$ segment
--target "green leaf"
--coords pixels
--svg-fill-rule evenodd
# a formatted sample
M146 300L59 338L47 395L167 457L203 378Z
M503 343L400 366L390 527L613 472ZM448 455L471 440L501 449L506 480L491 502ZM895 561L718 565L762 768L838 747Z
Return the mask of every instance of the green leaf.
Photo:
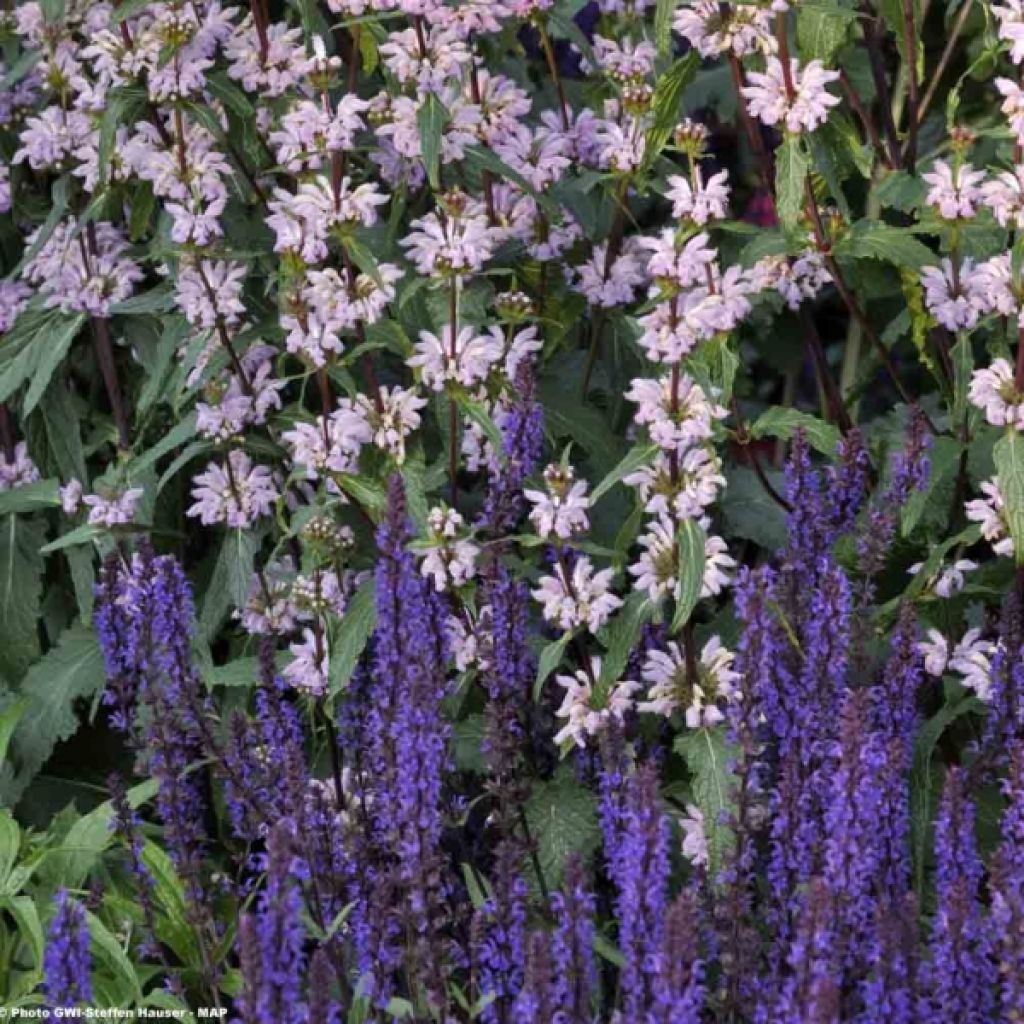
M377 617L375 583L372 578L363 582L350 598L339 623L333 632L330 645L329 691L332 696L342 691L347 685L357 665L376 626Z
M3 810L0 814L0 890L6 891L8 879L17 860L21 842L21 834L20 827L8 810Z
M450 114L436 94L430 93L417 111L417 119L422 155L432 190L440 190L440 162L443 131L451 119Z
M993 448L993 458L998 478L999 488L1003 498L1005 514L1010 535L1013 540L1015 564L1019 566L1024 565L1024 439L1012 426Z
M908 538L927 511L939 513L944 527L948 498L944 503L940 499L941 494L946 493L945 488L950 485L958 470L962 447L961 443L953 438L940 436L934 439L928 455L929 463L928 481L924 489L913 492L901 510L901 535Z
M562 216L561 208L547 193L537 190L524 176L502 160L492 150L479 146L470 146L465 151L465 161L469 164L476 165L493 173L500 179L508 179L529 195L543 210L556 220L560 220Z
M845 42L850 25L857 19L854 11L835 4L827 4L801 5L797 12L797 40L800 57L805 60L819 59L826 64L831 64L836 54Z
M0 898L0 907L11 913L17 923L19 932L31 951L32 959L36 972L42 974L45 945L44 933L36 905L30 896L23 895Z
M594 695L599 702L622 675L645 622L650 618L652 608L645 592L633 591L602 633L601 640L605 647L598 684L598 693Z
M141 988L134 967L116 938L96 915L88 911L86 912L91 942L91 950L96 966L106 969L119 985L131 992L131 999L138 1003L142 998Z
M130 478L135 478L154 465L164 456L192 438L196 432L196 414L192 411L173 427L155 444L132 460L128 467L127 473Z
M38 627L42 586L43 559L39 549L45 537L45 529L42 523L9 515L0 520L0 653L0 674L13 684L19 680L39 654Z
M226 533L208 585L199 618L200 633L205 640L210 641L216 633L225 617L231 609L241 607L246 600L254 569L255 556L262 543L262 531L233 529Z
M774 551L784 546L787 536L787 526L784 510L767 492L754 470L746 466L735 466L726 472L727 483L721 503L722 514L729 535L753 541L768 551ZM772 486L779 490L783 483L782 472L767 468L766 473Z
M546 645L541 652L538 662L538 667L533 689L533 702L539 701L544 683L561 662L566 649L572 638L572 631L565 633L557 640Z
M680 106L686 86L694 79L701 61L695 50L673 63L669 71L657 78L651 105L653 124L648 131L645 145L644 164L648 168L653 164L670 138L680 119Z
M606 493L627 476L650 463L654 458L659 450L657 445L641 443L634 446L623 458L598 484L591 493L590 497L592 506Z
M115 814L112 801L107 800L73 823L59 847L49 852L40 874L53 885L72 889L79 888L99 861L103 853L113 844L115 836L113 829ZM156 780L147 780L127 790L125 797L130 808L137 809L154 797L159 789Z
M0 516L31 512L56 506L60 504L58 493L58 481L54 479L38 481L6 491L0 492Z
M50 210L44 223L37 231L32 244L25 249L15 267L8 276L14 278L31 262L42 249L63 217L68 208L70 189L70 175L64 175L55 181L51 190L51 203Z
M679 735L675 741L675 749L685 760L691 775L691 784L694 801L702 812L709 857L708 873L711 879L717 876L723 853L728 842L728 830L724 822L729 807L732 784L729 763L734 756L727 743L722 728L702 728Z
M551 780L537 784L525 806L525 813L532 837L537 844L537 855L547 886L552 889L561 883L567 859L571 853L587 860L596 849L601 838L596 809L596 799L590 791L575 780L573 768L568 763L559 766Z
M594 461L599 472L609 472L621 458L623 446L619 436L612 431L604 415L594 407L583 403L574 391L569 389L564 378L545 377L538 383L537 395L544 407L546 428L556 437L569 436L586 451Z
M39 410L51 454L61 477L66 480L76 478L83 481L87 478L80 426L81 418L77 412L65 382L60 375L51 381L39 404Z
M456 400L458 407L475 423L479 426L492 446L499 459L504 459L504 439L500 429L482 402L469 396L459 395Z
M56 551L90 543L97 537L101 535L102 531L99 527L87 523L79 526L69 531L50 543L43 545L39 550L40 555L46 555Z
M835 456L841 436L837 427L809 414L787 407L772 407L761 414L749 429L751 438L775 437L790 441L798 429L803 430L811 447L828 456Z
M452 730L452 744L453 760L457 770L484 775L487 771L487 763L483 753L482 746L486 728L484 715L480 714L471 714L466 719L454 723Z
M672 20L679 0L657 0L655 11L655 39L658 55L664 57L670 52L672 38Z
M26 697L22 697L5 707L0 716L0 763L6 762L10 742L19 722L24 715L31 701Z
M776 162L776 208L780 222L786 229L794 229L805 206L806 180L809 169L809 162L799 137L787 136L777 151Z
M34 338L33 345L41 349L34 364L30 384L23 402L23 411L25 415L30 414L43 396L55 371L66 355L73 341L85 321L84 313L71 316L64 316L55 324L52 332L41 333Z
M875 221L862 220L855 223L849 233L841 238L835 247L835 257L843 259L872 259L881 260L902 268L917 270L935 262L935 254L905 230Z
M215 71L205 76L207 90L214 96L221 101L225 109L243 119L255 118L255 110L250 100L245 94L228 76L225 71Z
M7 804L14 803L47 760L57 744L67 739L76 732L80 724L75 708L77 701L95 696L104 686L106 681L103 658L94 631L88 627L76 626L63 631L58 646L52 649L30 668L23 681L21 691L30 703L15 731L12 744L17 775L4 794Z
M875 194L880 205L908 213L914 211L924 204L927 186L919 177L910 175L905 171L890 171L880 180L875 189Z
M927 722L919 730L915 740L911 774L911 825L915 888L920 896L923 889L928 833L931 824L934 804L932 788L932 758L935 747L945 730L954 720L967 713L984 714L985 705L975 697L968 697L953 704L946 704Z
M678 553L678 574L680 591L672 621L671 630L673 634L677 633L689 619L699 599L703 584L703 578L706 562L705 549L706 533L696 520L688 519L681 523L677 537Z
M186 898L182 883L169 857L160 846L150 840L146 840L140 857L154 882L154 894L158 911L156 928L159 939L167 944L184 962L197 965L201 962L188 915Z

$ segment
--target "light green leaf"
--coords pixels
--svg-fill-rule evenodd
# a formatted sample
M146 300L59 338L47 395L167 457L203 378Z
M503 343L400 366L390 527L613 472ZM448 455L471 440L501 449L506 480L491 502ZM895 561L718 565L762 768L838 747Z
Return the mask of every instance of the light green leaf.
M436 93L430 93L417 111L417 119L422 155L431 187L437 191L440 187L440 162L443 131L452 118Z
M797 40L800 56L805 60L819 59L826 64L831 64L836 54L845 42L850 25L856 20L856 12L836 4L801 5L797 13Z
M131 993L131 999L136 1003L142 1000L141 988L135 970L120 943L101 920L93 913L86 911L91 943L91 951L97 968L102 968L108 971L117 983Z
M787 136L777 151L776 162L776 207L780 222L786 229L794 229L805 206L806 180L809 169L809 162L799 137Z
M11 913L15 920L22 938L27 944L32 956L32 960L37 972L42 973L45 944L44 933L35 902L27 894L8 897L0 897L0 907Z
M677 537L678 553L678 572L680 591L672 621L671 632L676 635L689 619L700 597L706 561L705 552L706 533L696 520L688 519L681 523Z
M1011 428L994 446L993 457L998 479L999 488L1003 498L1005 514L1010 535L1014 543L1015 565L1024 565L1024 439L1015 428Z
M655 11L655 40L659 56L665 57L670 52L672 37L672 20L679 0L657 0Z
M644 165L649 168L655 161L670 138L680 119L681 102L687 85L693 80L700 65L700 59L694 50L675 62L667 72L657 78L651 105L653 123L647 134L644 157Z

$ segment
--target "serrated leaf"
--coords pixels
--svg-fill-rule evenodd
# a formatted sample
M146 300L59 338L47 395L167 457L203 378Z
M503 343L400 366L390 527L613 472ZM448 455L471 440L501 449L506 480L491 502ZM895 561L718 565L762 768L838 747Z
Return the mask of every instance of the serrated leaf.
M27 416L34 409L45 392L56 369L63 360L85 320L84 314L76 314L72 316L64 316L54 326L54 331L44 334L40 332L32 343L41 349L34 363L29 387L23 401L23 411Z
M1015 428L1011 428L993 447L993 458L1004 505L1004 511L1009 532L1014 544L1014 557L1016 566L1024 565L1024 439Z
M417 121L422 155L431 187L437 191L440 187L440 161L444 128L451 119L449 112L436 94L430 93L417 111Z
M679 594L672 620L671 633L677 634L689 619L700 598L706 561L705 549L706 533L696 520L688 519L681 523L677 534Z
M561 765L551 780L537 784L525 806L525 812L531 835L537 845L537 855L549 891L561 883L567 859L571 854L586 859L592 855L600 840L600 830L597 818L596 799L590 791L575 781L573 769L568 765Z
M64 175L55 181L51 190L51 206L45 221L37 231L32 244L25 249L15 267L8 276L13 278L19 275L25 266L29 264L42 249L63 217L68 208L70 190L69 175Z
M695 76L700 65L700 59L696 51L691 51L673 64L667 72L657 78L651 105L652 125L645 140L644 165L650 167L660 154L680 119L680 106L685 89Z
M881 260L902 268L917 270L935 262L935 254L905 230L875 221L857 221L848 234L842 237L835 247L835 257L843 259L872 259Z
M841 436L838 428L812 415L787 407L772 407L761 414L748 429L752 438L775 437L790 441L797 430L803 430L810 445L824 455L835 456Z
M376 626L377 618L375 581L368 578L355 592L349 600L341 619L333 633L330 648L329 691L334 696L346 687L357 665Z
M781 224L788 229L795 229L805 205L806 180L809 169L809 162L799 137L787 137L777 151L776 160L776 209Z
M694 801L701 811L708 850L708 873L710 878L716 878L729 837L725 819L730 803L732 780L729 765L733 755L725 738L724 732L720 727L713 729L704 728L686 732L675 739L675 749L685 760L691 775L691 785Z
M173 427L155 444L132 460L127 471L129 478L135 478L154 465L164 456L189 440L196 434L196 412L191 412L182 419Z
M209 642L216 633L226 615L234 608L242 607L246 600L254 569L255 556L262 543L262 531L233 529L226 533L206 591L199 618L200 634Z
M75 626L64 631L57 647L53 648L30 668L21 685L21 693L30 702L15 731L12 742L13 758L17 766L17 776L3 794L7 803L14 803L47 760L56 745L72 736L80 725L75 706L79 700L92 697L104 687L106 681L103 658L94 632L85 626Z

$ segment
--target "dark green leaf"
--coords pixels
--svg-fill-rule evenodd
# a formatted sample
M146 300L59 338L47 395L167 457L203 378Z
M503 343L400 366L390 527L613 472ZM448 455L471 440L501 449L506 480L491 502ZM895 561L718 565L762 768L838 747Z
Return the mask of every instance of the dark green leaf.
M809 414L787 407L772 407L761 414L748 429L752 438L774 437L790 440L799 428L806 433L808 444L826 456L835 456L841 435L835 426Z
M687 731L675 739L675 749L685 760L691 775L691 785L695 803L702 812L709 859L708 869L709 877L716 878L722 860L722 855L728 842L728 830L724 822L729 807L732 782L729 764L734 755L728 747L722 728Z
M625 477L647 465L653 460L659 449L656 445L640 443L634 446L623 458L599 483L591 493L591 504L595 503Z
M329 689L332 695L337 694L346 687L366 646L376 626L376 597L374 579L369 579L358 588L349 600L339 624L333 634L330 647Z
M845 259L873 259L885 261L899 267L916 270L935 262L935 254L905 230L875 221L857 221L848 234L841 238L835 248L835 257Z
M43 559L39 551L45 536L43 523L9 515L0 520L0 652L0 674L12 684L16 683L39 654L38 626L42 585Z
M25 513L56 506L60 503L58 495L58 480L50 479L36 482L0 492L0 516L5 516L10 514Z
M595 851L601 839L596 810L596 799L588 789L576 782L573 769L568 765L561 765L551 780L536 785L525 807L525 812L531 835L537 844L537 856L549 890L561 883L567 859L571 853L586 859Z
M15 732L12 745L18 775L4 794L6 802L14 803L49 757L57 743L67 739L77 731L79 722L75 709L76 701L94 696L106 683L103 658L94 631L88 627L76 626L63 632L58 646L52 649L30 668L21 686L21 692L29 701L29 705Z
M572 632L566 632L559 639L548 644L543 648L538 663L538 668L533 689L533 698L535 702L539 701L544 683L560 664L572 636Z
M256 530L231 529L226 533L206 591L199 619L201 635L208 641L212 639L228 612L245 604L253 574L255 555L261 545L262 533Z

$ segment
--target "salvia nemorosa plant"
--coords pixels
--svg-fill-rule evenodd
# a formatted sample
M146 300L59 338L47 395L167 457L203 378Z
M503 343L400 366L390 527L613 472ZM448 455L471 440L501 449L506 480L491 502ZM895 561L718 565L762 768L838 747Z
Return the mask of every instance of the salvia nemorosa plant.
M521 1024L906 1024L1020 1021L1024 1012L1024 135L1024 4L792 0L26 0L0 12L0 798L0 1006L215 1013L238 1024Z

